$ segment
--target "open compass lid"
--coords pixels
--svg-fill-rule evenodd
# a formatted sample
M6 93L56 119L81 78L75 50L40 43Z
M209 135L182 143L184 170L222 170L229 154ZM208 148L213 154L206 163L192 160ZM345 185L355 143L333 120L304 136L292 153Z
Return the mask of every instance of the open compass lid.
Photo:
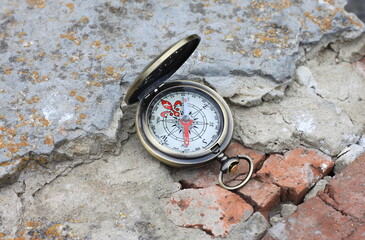
M195 51L200 41L200 37L195 34L187 37L177 42L170 47L146 67L142 73L138 76L129 89L125 97L126 104L132 104L137 102L149 93L155 89L165 81L180 68L183 64L191 55Z

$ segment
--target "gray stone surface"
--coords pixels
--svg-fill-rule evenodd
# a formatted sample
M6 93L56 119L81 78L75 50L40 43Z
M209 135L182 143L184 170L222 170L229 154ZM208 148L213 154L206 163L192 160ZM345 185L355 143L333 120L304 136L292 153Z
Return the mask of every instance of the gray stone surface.
M333 103L336 107L338 112L344 112L351 120L356 125L364 126L365 119L363 94L365 90L363 69L355 64L346 62L338 61L336 55L339 53L331 51L327 51L323 53L319 57L308 62L308 65L312 72L315 79L318 84L316 95L324 100ZM361 39L361 44L364 49L365 47L365 35ZM354 48L355 53L359 48ZM358 41L353 44L358 45Z
M351 163L357 159L364 151L365 153L365 149L363 146L356 144L352 144L341 151L341 153L339 153L335 163L334 172L336 174L338 174L344 169Z
M340 61L351 62L359 60L365 55L365 49L364 42L365 37L363 34L362 36L356 39L350 44L347 43L349 42L338 41L330 44L330 46L334 51L338 52L338 57L337 55L338 61Z
M363 134L365 121L365 105L363 101L363 94L365 90L364 76L360 69L350 63L342 62L336 63L336 52L329 50L323 50L318 56L298 68L295 75L296 79L286 91L283 99L279 103L271 102L266 102L254 108L233 108L236 122L236 137L248 146L266 152L278 152L293 148L300 145L318 149L331 156L335 156L348 145L357 143ZM361 42L365 47L365 37ZM347 83L351 75L351 84Z
M361 147L365 148L365 135L363 135L358 142L358 145L363 146Z
M317 193L324 190L326 186L331 179L331 177L329 176L327 176L317 182L312 189L308 192L304 198L304 201L308 201L307 200L317 196Z
M273 216L270 218L270 225L273 226L280 222L283 218L282 218L281 214L277 214Z
M270 226L270 225L262 214L258 212L255 212L248 220L239 224L234 228L234 232L232 234L228 235L227 239L238 239L253 240L257 240L262 239L262 237L266 234L267 230Z
M15 236L17 229L15 226L19 225L21 223L21 219L23 210L23 208L21 200L17 195L17 194L11 186L7 186L7 187L1 189L0 196L0 233L4 233L6 232L11 235Z
M293 204L287 203L281 205L281 216L284 217L290 216L297 208L297 206Z
M295 78L298 82L300 84L305 86L310 89L311 88L316 89L318 84L317 83L314 78L312 73L308 67L304 66L299 66L296 70L295 74Z
M297 207L297 206L291 203L282 203L278 208L273 210L270 214L271 215L269 219L270 225L273 226L280 222L282 219L289 216L296 211Z

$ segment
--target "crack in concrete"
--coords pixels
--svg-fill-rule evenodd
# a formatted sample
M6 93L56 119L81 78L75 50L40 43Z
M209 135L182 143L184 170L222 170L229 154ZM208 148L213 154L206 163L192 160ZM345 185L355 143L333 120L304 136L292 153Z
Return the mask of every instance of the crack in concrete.
M292 125L294 124L286 119L285 118L282 112L279 110L278 112L280 115L283 121L290 126L296 128Z
M23 224L24 220L24 216L26 207L25 204L25 200L24 196L23 196L25 192L26 186L25 180L23 180L22 185L22 190L21 192L17 192L13 187L12 189L19 199L21 204L21 211L20 216L17 223L18 229L16 231L16 235L17 233L18 235L22 228L21 227Z
M32 197L35 198L38 193L43 190L46 186L51 184L57 179L61 176L66 176L70 171L71 170L74 168L69 166L67 167L62 171L55 176L49 181L45 181L47 182L44 184L35 191L32 193Z
M25 201L23 194L25 193L26 185L25 181L23 179L22 187L22 191L20 192L15 191L15 190L13 187L12 189L19 199L21 204L21 212L18 225L20 226L23 222L23 218L25 211L25 206L24 199Z
M206 234L214 237L214 235L212 231L213 230L211 230L207 228L206 228L204 224L189 224L185 225L178 226L180 227L189 228L198 229L205 232Z
M183 229L190 228L184 225L179 225L174 223L171 219L167 218L165 219L168 221L173 225L179 228ZM194 229L198 231L204 231L206 233L205 231L199 228L189 227L192 229ZM211 236L213 236L212 234Z
M118 140L121 134L120 127L121 126L119 123L117 134L117 140L109 139L106 135L102 134L91 134L83 137L70 140L64 140L55 144L54 150L48 155L42 154L28 153L24 155L21 159L20 157L21 163L16 166L16 170L13 173L11 177L7 176L0 179L0 185L9 185L15 182L18 178L24 169L33 161L40 164L43 168L48 168L47 164L50 163L65 162L69 161L74 163L79 161L87 163L87 161L91 159L92 161L97 160L102 158L104 154L111 154L118 155L121 147L126 141L120 141ZM77 148L85 151L87 150L89 152L83 152L77 151ZM42 160L46 161L43 165ZM89 151L96 151L97 152L91 152Z

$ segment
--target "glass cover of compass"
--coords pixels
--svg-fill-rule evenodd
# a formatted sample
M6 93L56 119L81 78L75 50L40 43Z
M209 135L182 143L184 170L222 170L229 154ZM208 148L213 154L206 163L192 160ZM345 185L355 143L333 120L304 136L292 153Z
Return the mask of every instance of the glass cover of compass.
M147 111L149 129L153 136L163 147L176 153L187 154L203 152L210 149L217 141L222 132L223 124L222 120L223 118L222 112L216 101L206 93L195 88L183 87L176 87L163 92L154 98Z

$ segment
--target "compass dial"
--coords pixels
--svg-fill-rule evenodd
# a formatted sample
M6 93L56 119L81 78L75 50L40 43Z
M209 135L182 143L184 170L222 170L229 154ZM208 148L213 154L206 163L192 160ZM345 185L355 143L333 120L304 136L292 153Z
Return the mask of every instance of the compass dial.
M184 87L180 87L159 93L152 101L147 111L149 129L156 141L161 145L177 153L197 153L211 148L220 136L223 128L222 116L222 112L214 99L206 93L194 88Z

